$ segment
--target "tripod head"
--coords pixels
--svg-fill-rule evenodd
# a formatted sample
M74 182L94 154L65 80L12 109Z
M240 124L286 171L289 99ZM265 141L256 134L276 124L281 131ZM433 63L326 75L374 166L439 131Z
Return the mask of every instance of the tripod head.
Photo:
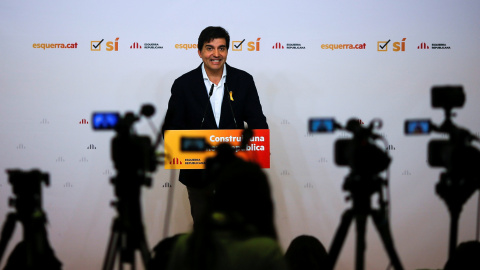
M45 219L45 215L42 206L42 183L48 186L49 184L49 176L47 173L43 173L38 170L24 171L16 169L12 170L6 170L9 177L9 182L12 186L13 194L17 197L9 199L10 206L15 207L19 220L23 223L27 222L35 217L35 218L42 217Z

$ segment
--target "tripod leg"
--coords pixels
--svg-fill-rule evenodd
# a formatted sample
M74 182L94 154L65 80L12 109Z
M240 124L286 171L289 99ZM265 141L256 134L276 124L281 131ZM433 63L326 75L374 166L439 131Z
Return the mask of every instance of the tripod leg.
M460 214L460 211L455 211L451 210L450 213L451 219L450 230L449 249L449 258L453 258L452 257L455 251L457 244L458 230L458 226Z
M119 251L118 247L120 234L118 226L118 219L115 219L113 223L111 235L110 236L105 259L104 264L102 269L105 270L109 270L113 269L115 261L116 256Z
M395 249L393 241L391 234L389 222L384 213L376 211L372 211L372 216L375 226L379 233L390 260L395 270L404 270L399 257Z
M332 243L330 247L329 253L330 269L332 269L333 270L339 255L341 249L344 242L350 225L354 216L353 210L346 210L343 215L341 222L335 234L335 236Z
M365 241L366 229L367 215L363 214L358 214L356 217L356 233L357 231L356 238L356 270L363 270L364 268L364 263L365 259L364 258L366 247L366 239Z
M15 224L17 220L17 217L15 213L9 213L3 227L1 235L0 244L0 263L1 263L4 253L9 241L10 240L15 228Z
M144 234L142 232L142 239L140 240L139 247L140 251L144 266L144 269L148 269L150 263L151 257L150 251L147 244L146 239Z

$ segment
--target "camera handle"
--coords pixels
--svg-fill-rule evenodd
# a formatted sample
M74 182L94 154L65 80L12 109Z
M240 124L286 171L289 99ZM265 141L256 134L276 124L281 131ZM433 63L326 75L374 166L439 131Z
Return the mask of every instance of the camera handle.
M382 179L379 177L373 177L376 179L360 179L363 177L348 175L343 189L350 191L352 202L352 207L344 212L342 216L341 222L336 232L329 251L330 267L333 270L347 235L349 227L355 219L356 225L356 270L364 270L364 258L366 246L366 242L365 238L366 232L366 224L368 216L371 216L382 241L391 263L396 270L404 270L400 259L395 249L384 202L380 202L381 206L378 210L371 207L371 195L381 191Z

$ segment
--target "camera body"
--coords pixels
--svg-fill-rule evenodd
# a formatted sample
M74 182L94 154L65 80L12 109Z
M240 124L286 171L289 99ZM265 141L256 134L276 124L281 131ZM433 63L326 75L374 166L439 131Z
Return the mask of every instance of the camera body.
M387 153L377 146L374 142L376 139L381 138L380 135L373 133L373 129L381 125L379 120L373 122L367 127L362 127L359 119L350 119L344 128L332 118L311 118L308 123L309 133L332 133L337 129L343 129L353 133L353 138L349 139L340 139L336 140L334 148L335 163L340 166L347 166L352 169L352 173L362 175L374 175L388 168L391 160Z
M111 143L111 157L114 162L116 169L122 174L133 175L135 174L144 175L148 172L154 172L157 166L157 162L155 152L155 148L152 144L151 139L147 136L143 136L137 135L133 127L134 123L140 120L141 115L148 117L154 115L154 108L150 105L145 105L141 107L141 112L138 116L131 112L127 112L122 116L117 112L94 112L92 115L92 126L95 131L110 130L115 130L116 134Z
M434 86L431 90L431 106L434 108L440 108L444 109L446 118L442 124L438 126L433 123L428 119L414 119L406 120L404 129L405 135L424 135L436 132L448 134L449 139L435 139L430 141L428 145L428 162L431 167L445 167L448 171L457 175L463 175L469 177L473 177L478 174L476 168L480 162L480 153L477 148L473 147L471 143L474 140L478 140L478 138L467 130L459 127L452 122L452 108L459 108L463 106L466 98L462 86Z

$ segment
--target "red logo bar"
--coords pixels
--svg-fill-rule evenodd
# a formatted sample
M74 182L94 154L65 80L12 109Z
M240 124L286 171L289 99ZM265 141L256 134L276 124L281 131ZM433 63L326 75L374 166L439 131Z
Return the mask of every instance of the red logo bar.
M137 43L139 42L134 42L133 45L130 46L130 49L140 49L143 47Z
M284 46L280 44L282 43L278 42L271 48L274 49L284 49Z
M172 158L174 159L170 162L168 163L171 164L184 164L177 158Z
M422 42L424 43L422 43L416 48L419 49L429 49L429 46L425 44L427 43Z

